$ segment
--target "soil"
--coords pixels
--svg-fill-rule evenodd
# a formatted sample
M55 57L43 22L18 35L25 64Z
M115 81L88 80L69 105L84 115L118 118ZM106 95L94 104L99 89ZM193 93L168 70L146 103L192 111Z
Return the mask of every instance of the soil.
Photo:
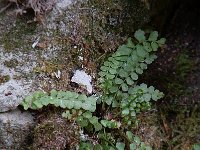
M155 63L150 66L144 78L151 85L153 85L165 93L165 97L155 105L155 111L140 116L141 126L137 133L157 149L182 149L186 150L191 148L194 143L199 143L200 141L200 101L200 48L200 10L196 1L185 1L178 6L170 18L170 22L166 22L166 27L163 31L163 35L167 40L166 47L161 50ZM148 131L148 134L143 134Z

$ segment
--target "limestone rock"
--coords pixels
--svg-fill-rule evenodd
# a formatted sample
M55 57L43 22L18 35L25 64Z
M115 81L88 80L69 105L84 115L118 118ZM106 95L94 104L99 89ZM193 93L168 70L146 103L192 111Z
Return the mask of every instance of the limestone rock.
M26 148L28 141L31 131L31 130L34 126L33 116L30 113L26 112L19 112L21 111L17 109L10 112L2 113L0 113L0 149L4 149L9 150L18 149L22 150Z
M16 79L16 76L22 76L22 73L25 73L30 71L34 66L34 64L28 63L22 66L17 66L15 59L18 62L22 61L26 57L23 53L22 55L18 54L6 54L2 52L1 54L1 52L3 49L2 50L0 46L0 58L1 56L0 63L0 77L3 76L8 76L9 78L9 80L3 83L0 82L0 112L3 112L16 109L16 108L21 102L25 96L29 94L32 89L31 88L31 83L32 81L27 79L27 78ZM13 63L15 63L15 69L10 66ZM20 71L15 71L18 69ZM7 66L5 65L6 63L7 65Z
M82 85L86 86L88 93L92 93L92 89L93 91L91 83L92 79L90 75L86 74L83 70L76 70L73 77L72 77L71 81L76 83Z

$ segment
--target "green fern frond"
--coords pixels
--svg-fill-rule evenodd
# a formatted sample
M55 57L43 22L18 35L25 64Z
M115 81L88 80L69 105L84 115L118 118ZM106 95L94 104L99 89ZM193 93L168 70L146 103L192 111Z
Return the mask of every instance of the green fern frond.
M111 103L113 107L122 107L122 114L130 114L122 106L125 102L129 103L134 97L138 96L139 91L142 91L137 99L134 100L134 104L140 106L141 103L143 105L136 110L143 108L149 108L150 104L149 100L156 100L160 99L163 95L163 93L156 90L152 87L147 88L147 85L143 84L137 87L137 81L140 75L147 69L148 65L152 63L157 57L155 53L158 49L163 46L165 42L165 38L158 39L158 32L156 31L151 32L147 38L143 30L139 30L135 32L134 36L137 42L133 42L129 37L127 44L120 46L115 53L110 56L107 61L106 60L100 70L99 74L100 78L100 85L103 90L103 101L109 105L111 105ZM130 107L132 108L127 109L134 109L134 107Z
M92 96L88 97L87 96L83 94L79 94L75 92L66 91L68 92L52 90L49 95L46 93L39 91L30 96L26 97L22 103L21 105L23 106L26 111L28 108L35 109L39 109L43 107L51 104L57 107L60 107L64 109L74 109L78 110L80 109L87 110L93 112L96 110L96 98Z

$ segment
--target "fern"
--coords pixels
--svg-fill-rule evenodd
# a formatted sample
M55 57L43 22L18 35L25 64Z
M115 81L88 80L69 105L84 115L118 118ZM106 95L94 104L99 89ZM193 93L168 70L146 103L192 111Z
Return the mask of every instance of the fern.
M102 101L111 106L111 103L113 107L120 107L122 110L122 115L129 115L134 116L142 110L148 109L150 105L150 100L152 99L156 101L162 97L163 93L156 90L151 86L149 87L145 84L137 85L137 81L140 74L142 74L145 69L147 69L148 64L151 64L157 57L155 54L159 47L162 47L165 42L164 38L158 40L158 35L157 31L151 32L148 38L145 37L145 33L141 30L135 32L134 36L137 42L133 42L129 37L127 44L120 46L116 52L104 62L103 66L100 69L102 70L99 72L100 78L100 85L103 90L103 94Z
M27 96L21 104L24 108L26 111L28 108L35 109L39 109L43 107L44 106L51 105L49 104L56 106L56 107L60 107L64 109L74 109L78 110L80 109L87 110L93 112L96 110L96 98L92 96L91 97L87 97L87 96L83 94L79 94L75 92L66 91L68 92L52 90L49 95L46 93L39 91L34 94L30 96Z
M60 107L67 110L61 115L69 120L75 120L78 125L91 133L98 132L96 135L100 144L94 145L90 142L81 142L79 149L117 149L124 150L126 146L130 149L146 149L150 150L151 148L140 141L139 137L136 136L130 131L125 132L126 129L131 128L135 121L136 115L142 111L149 109L151 104L151 100L157 101L158 99L162 98L164 94L152 86L149 87L143 83L137 86L137 81L139 77L147 67L150 64L157 58L155 53L159 48L163 46L165 42L165 38L158 39L158 33L155 31L150 33L147 38L143 30L139 30L134 33L135 41L129 38L127 44L120 46L114 54L112 54L100 69L99 76L100 86L102 90L102 95L101 99L102 105L106 104L112 106L108 113L116 115L106 118L104 115L99 118L95 116L96 106L96 97L91 96L87 97L86 95L68 91L67 92L52 90L49 94L39 91L32 95L25 98L21 105L22 105L26 111L28 108L35 109L39 109L48 105L53 105L57 107ZM123 137L115 139L115 133L110 129L118 129L120 134L122 132ZM118 114L115 114L117 109ZM109 130L104 130L109 127Z
M115 140L110 133L99 133L98 136L102 143L100 144L93 145L92 143L86 142L81 142L79 149L80 150L92 149L97 150L97 149L100 150L123 150L127 149L134 150L152 150L152 148L144 143L145 142L142 142L140 138L132 133L131 131L127 131L122 135L127 141L126 146L124 142L116 142Z

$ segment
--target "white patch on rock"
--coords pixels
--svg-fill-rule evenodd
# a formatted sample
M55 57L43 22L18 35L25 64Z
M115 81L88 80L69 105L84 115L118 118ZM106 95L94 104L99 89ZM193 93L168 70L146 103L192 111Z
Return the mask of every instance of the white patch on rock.
M82 85L86 86L88 92L91 93L92 93L92 89L93 91L91 81L92 80L91 76L85 73L84 71L76 70L74 75L71 80L71 81L76 83Z
M78 56L78 59L82 61L83 61L83 57L82 56Z
M30 93L31 84L32 83L24 80L16 80L12 77L17 74L13 69L9 69L4 66L3 68L1 64L0 67L4 69L4 73L3 71L2 75L9 75L10 78L8 82L5 83L0 85L0 112L4 112L9 110L14 109L20 104L24 97L26 95Z
M54 76L55 75L57 79L60 79L61 75L61 71L59 70L56 72L54 72Z
M20 104L24 96L30 93L30 87L31 89L30 84L32 84L25 81L18 81L11 78L9 81L0 86L0 112L4 112L9 110L14 109Z
M74 4L78 1L76 0L58 0L52 12L51 11L51 15L49 15L46 21L47 23L45 25L48 30L49 28L49 34L51 35L53 34L52 30L58 30L64 35L66 35L71 32L70 28L69 23L73 21L74 23L75 19L74 17L78 14L70 14L71 10L69 10L73 4ZM81 0L79 0L80 3Z
M56 5L58 8L64 9L68 7L72 2L72 0L59 0Z
M39 36L34 42L32 45L32 48L35 48L39 42L40 38Z

